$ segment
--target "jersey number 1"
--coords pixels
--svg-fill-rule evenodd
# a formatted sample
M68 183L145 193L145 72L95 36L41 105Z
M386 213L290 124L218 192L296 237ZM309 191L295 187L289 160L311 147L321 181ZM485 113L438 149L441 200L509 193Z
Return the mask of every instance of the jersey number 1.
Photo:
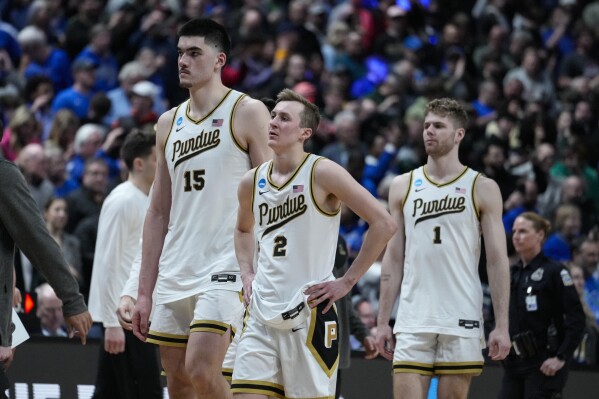
M199 191L203 189L205 181L203 176L205 175L205 170L204 169L200 170L196 170L188 171L190 170L184 172L184 191L187 192L194 190Z
M434 230L434 236L433 243L436 244L440 244L442 243L441 238L441 227L439 226L435 226L433 230Z

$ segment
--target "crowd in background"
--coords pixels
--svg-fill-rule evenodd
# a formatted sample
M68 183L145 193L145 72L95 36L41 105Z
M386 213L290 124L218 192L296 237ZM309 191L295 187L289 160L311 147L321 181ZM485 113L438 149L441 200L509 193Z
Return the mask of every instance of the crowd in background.
M320 106L323 119L307 150L325 156L342 165L375 196L386 202L391 178L426 162L422 137L425 104L433 98L452 97L464 103L470 115L470 125L461 148L461 161L498 182L504 202L504 227L509 236L516 216L531 209L552 221L553 232L544 245L546 255L568 264L588 315L586 343L576 360L596 365L599 312L599 53L599 1L585 0L467 0L456 2L436 0L227 0L0 0L0 118L4 128L0 152L21 168L51 233L61 246L85 294L89 288L99 212L104 198L127 174L118 156L123 139L133 128L152 129L161 113L187 99L187 92L178 86L176 29L190 18L211 17L228 28L233 46L223 73L223 83L259 99L273 98L282 88L291 88ZM375 328L380 264L374 266L359 284L354 302L370 328ZM15 264L25 310L42 279L24 256L17 254ZM341 232L348 245L350 257L358 251L368 226L350 211L343 208ZM487 280L481 267L482 282Z

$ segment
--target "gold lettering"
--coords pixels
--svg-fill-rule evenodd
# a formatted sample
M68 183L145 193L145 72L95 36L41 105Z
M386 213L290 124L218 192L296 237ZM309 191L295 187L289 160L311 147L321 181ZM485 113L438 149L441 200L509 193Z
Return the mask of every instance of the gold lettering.
M325 346L326 348L330 348L332 347L333 341L338 339L338 334L337 323L334 321L326 321L325 324Z

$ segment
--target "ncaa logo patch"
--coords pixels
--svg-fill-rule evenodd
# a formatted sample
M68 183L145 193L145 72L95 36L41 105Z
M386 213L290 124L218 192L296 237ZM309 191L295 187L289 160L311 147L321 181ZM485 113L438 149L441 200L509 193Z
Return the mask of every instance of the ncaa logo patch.
M263 178L259 180L258 185L259 188L264 188L266 185L266 180Z
M422 179L417 179L414 183L415 186L418 187L422 185L423 183Z
M179 125L183 122L183 121L182 117L181 116L177 119L176 124Z

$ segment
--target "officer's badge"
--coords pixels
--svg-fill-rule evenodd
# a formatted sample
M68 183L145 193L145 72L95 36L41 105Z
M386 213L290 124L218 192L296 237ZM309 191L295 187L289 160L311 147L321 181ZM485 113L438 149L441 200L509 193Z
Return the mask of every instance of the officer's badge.
M543 277L544 269L540 268L539 267L531 276L531 280L534 281L541 281Z
M566 269L562 269L562 270L560 273L564 286L570 286L574 284L570 275Z

